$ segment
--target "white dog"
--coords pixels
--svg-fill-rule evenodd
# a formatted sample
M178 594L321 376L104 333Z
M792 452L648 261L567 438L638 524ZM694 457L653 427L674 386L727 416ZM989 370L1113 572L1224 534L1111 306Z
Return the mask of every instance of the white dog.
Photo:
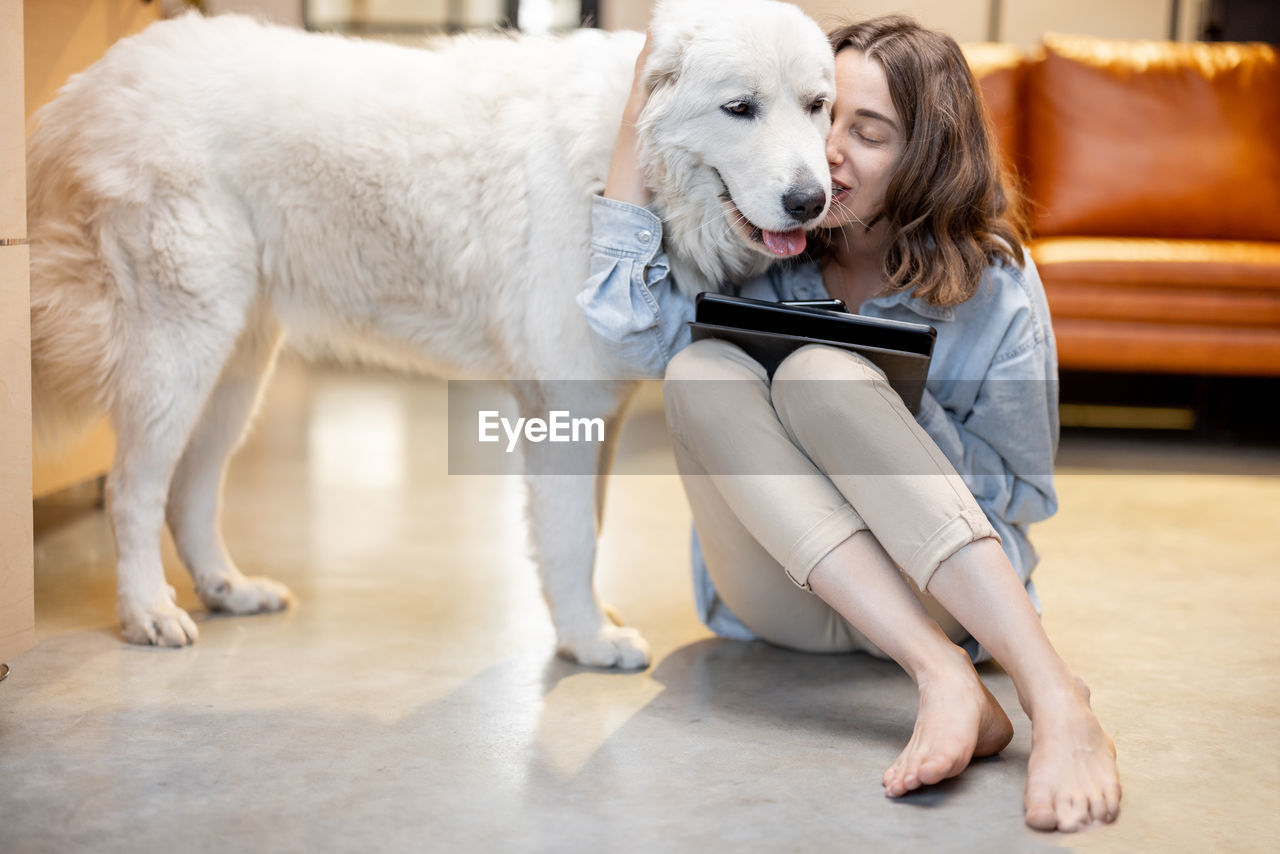
M291 594L277 581L240 574L220 539L218 517L224 468L246 428L283 339L444 376L510 380L523 414L546 415L550 380L582 379L573 413L616 421L632 384L603 375L574 297L587 276L591 194L601 191L642 36L584 31L565 38L459 38L428 51L305 33L242 18L189 16L159 24L119 44L40 112L29 145L33 374L39 435L109 413L119 446L107 487L118 554L118 614L128 641L183 646L198 634L164 579L159 538L166 521L200 598L210 609L246 613L284 608ZM820 29L794 7L764 0L665 3L654 18L640 150L678 281L690 294L762 271L774 258L763 240L816 224L830 198L824 143L833 84L832 54ZM607 618L593 590L598 477L546 474L537 464L543 445L530 444L527 481L534 553L563 654L587 665L637 667L649 660L644 639ZM608 465L609 452L583 443L587 472Z

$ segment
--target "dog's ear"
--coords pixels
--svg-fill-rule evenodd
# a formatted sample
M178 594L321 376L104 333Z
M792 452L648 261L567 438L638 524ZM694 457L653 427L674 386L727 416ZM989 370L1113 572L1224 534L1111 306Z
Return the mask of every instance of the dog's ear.
M683 50L663 50L653 49L647 59L644 74L644 84L646 92L651 94L657 89L669 86L677 80Z
M644 85L649 94L673 84L679 75L687 49L697 29L697 16L691 13L691 8L700 5L687 0L659 0L654 9L648 31L649 47L650 51L644 70Z

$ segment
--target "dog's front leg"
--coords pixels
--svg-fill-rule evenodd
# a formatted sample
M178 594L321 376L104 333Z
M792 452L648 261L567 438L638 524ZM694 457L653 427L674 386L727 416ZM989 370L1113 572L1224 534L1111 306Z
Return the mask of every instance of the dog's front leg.
M603 667L642 668L649 663L649 646L636 630L619 625L597 599L592 578L596 557L597 519L603 503L597 491L612 457L612 443L619 427L619 411L600 418L608 424L601 441L531 442L524 443L531 547L557 634L557 652L584 665ZM522 412L545 417L554 409L543 396L538 405L522 404ZM567 403L565 411L580 412ZM595 410L622 408L616 405Z
M598 601L594 590L593 573L596 552L595 493L596 475L547 474L530 471L525 475L529 493L530 534L534 557L557 634L557 649L560 654L585 665L603 667L642 668L650 661L648 645L636 630L614 624ZM527 451L531 469L537 469L538 450ZM564 459L557 453L557 463Z

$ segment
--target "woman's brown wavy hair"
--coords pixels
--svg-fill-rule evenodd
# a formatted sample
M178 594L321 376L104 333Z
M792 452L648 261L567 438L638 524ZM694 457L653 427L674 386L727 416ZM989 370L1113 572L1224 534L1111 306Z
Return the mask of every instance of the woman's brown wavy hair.
M888 292L911 291L915 297L935 305L955 305L974 295L986 266L998 258L1021 267L1021 245L1028 235L1019 202L1002 174L992 130L973 75L959 45L946 34L924 28L908 17L886 16L837 28L828 35L834 52L856 48L884 68L893 103L904 125L905 143L901 159L887 189L882 217L887 220L892 236L883 267ZM829 256L833 234L818 238L818 255Z

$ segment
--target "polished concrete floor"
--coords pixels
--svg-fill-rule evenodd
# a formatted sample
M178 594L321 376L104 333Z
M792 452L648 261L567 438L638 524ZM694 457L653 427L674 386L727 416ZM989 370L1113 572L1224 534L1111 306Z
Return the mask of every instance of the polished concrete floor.
M103 514L74 494L43 501L37 508L37 647L16 659L0 691L0 852L305 851L1271 851L1280 835L1280 535L1280 461L1275 452L1066 438L1060 465L1061 512L1036 531L1045 624L1067 659L1093 687L1095 707L1117 743L1125 798L1118 823L1073 836L1025 830L1020 810L1030 732L1007 677L993 666L982 673L1018 728L1002 756L975 763L961 778L897 802L884 799L878 779L911 733L915 691L897 667L862 656L812 656L711 637L694 616L686 562L689 513L670 461L653 388L645 389L624 434L601 547L598 589L653 644L654 664L639 674L590 670L553 657L551 627L524 546L521 485L515 478L447 475L445 384L286 364L251 439L233 464L227 489L225 536L245 571L270 574L292 586L299 604L286 613L244 619L205 615L167 543L169 578L200 624L200 644L180 651L122 644L113 618L113 546Z

